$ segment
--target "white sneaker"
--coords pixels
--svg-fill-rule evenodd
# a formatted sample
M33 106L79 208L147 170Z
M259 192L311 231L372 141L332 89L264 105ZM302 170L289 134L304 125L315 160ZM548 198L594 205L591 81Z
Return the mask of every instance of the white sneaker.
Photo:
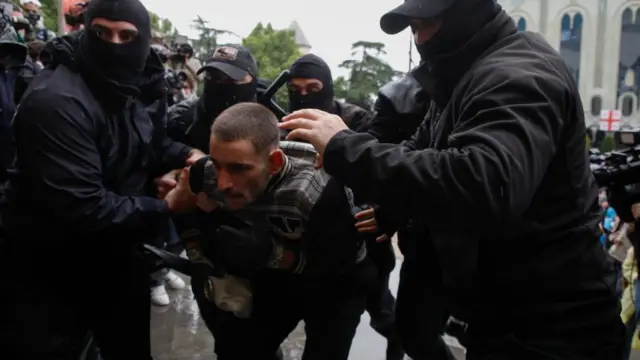
M181 290L185 288L186 286L185 282L177 275L172 271L169 271L164 277L166 281L166 283L171 289L176 290Z
M161 306L166 306L170 304L170 299L168 294L164 285L160 285L151 288L151 302L156 305Z

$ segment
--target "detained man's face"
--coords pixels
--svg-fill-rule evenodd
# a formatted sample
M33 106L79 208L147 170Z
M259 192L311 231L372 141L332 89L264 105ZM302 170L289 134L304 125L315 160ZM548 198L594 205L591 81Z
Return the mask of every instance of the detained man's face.
M273 149L257 152L251 140L219 141L213 133L210 142L210 154L218 174L218 190L224 198L229 210L238 210L255 201L265 190L271 177L276 174L282 169L284 162L284 155L280 149Z

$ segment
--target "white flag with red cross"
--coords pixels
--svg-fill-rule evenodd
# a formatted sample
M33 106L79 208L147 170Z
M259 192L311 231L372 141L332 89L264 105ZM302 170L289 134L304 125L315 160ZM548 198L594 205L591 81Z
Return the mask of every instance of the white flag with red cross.
M618 131L620 128L622 116L620 110L602 110L600 116L600 130L609 132L614 131Z

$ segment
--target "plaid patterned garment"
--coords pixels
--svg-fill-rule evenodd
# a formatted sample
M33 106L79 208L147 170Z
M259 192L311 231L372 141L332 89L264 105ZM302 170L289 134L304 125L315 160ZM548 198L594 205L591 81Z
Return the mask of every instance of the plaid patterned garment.
M254 233L270 234L271 238L264 241L272 241L274 250L268 267L302 273L306 264L306 256L304 252L305 234L314 205L322 195L325 187L331 178L324 170L315 168L316 151L310 144L295 142L281 141L280 146L287 156L284 168L277 176L271 179L265 193L253 203L241 210L235 213L255 227L268 230ZM212 198L222 203L222 198L216 192L216 172L213 162L209 161L205 166L204 183L203 190ZM356 262L360 262L367 254L363 243L359 250ZM354 207L352 192L345 187L346 194L352 207Z

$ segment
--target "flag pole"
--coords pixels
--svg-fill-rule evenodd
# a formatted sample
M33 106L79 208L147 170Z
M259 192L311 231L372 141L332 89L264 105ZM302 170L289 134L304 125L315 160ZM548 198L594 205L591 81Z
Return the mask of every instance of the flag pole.
M411 34L409 45L409 55L408 72L410 72L411 71L413 63L412 59L413 47L413 34Z
M57 0L58 9L57 14L58 17L57 21L58 25L58 35L60 36L64 35L65 31L66 21L65 23L64 12L64 0Z

